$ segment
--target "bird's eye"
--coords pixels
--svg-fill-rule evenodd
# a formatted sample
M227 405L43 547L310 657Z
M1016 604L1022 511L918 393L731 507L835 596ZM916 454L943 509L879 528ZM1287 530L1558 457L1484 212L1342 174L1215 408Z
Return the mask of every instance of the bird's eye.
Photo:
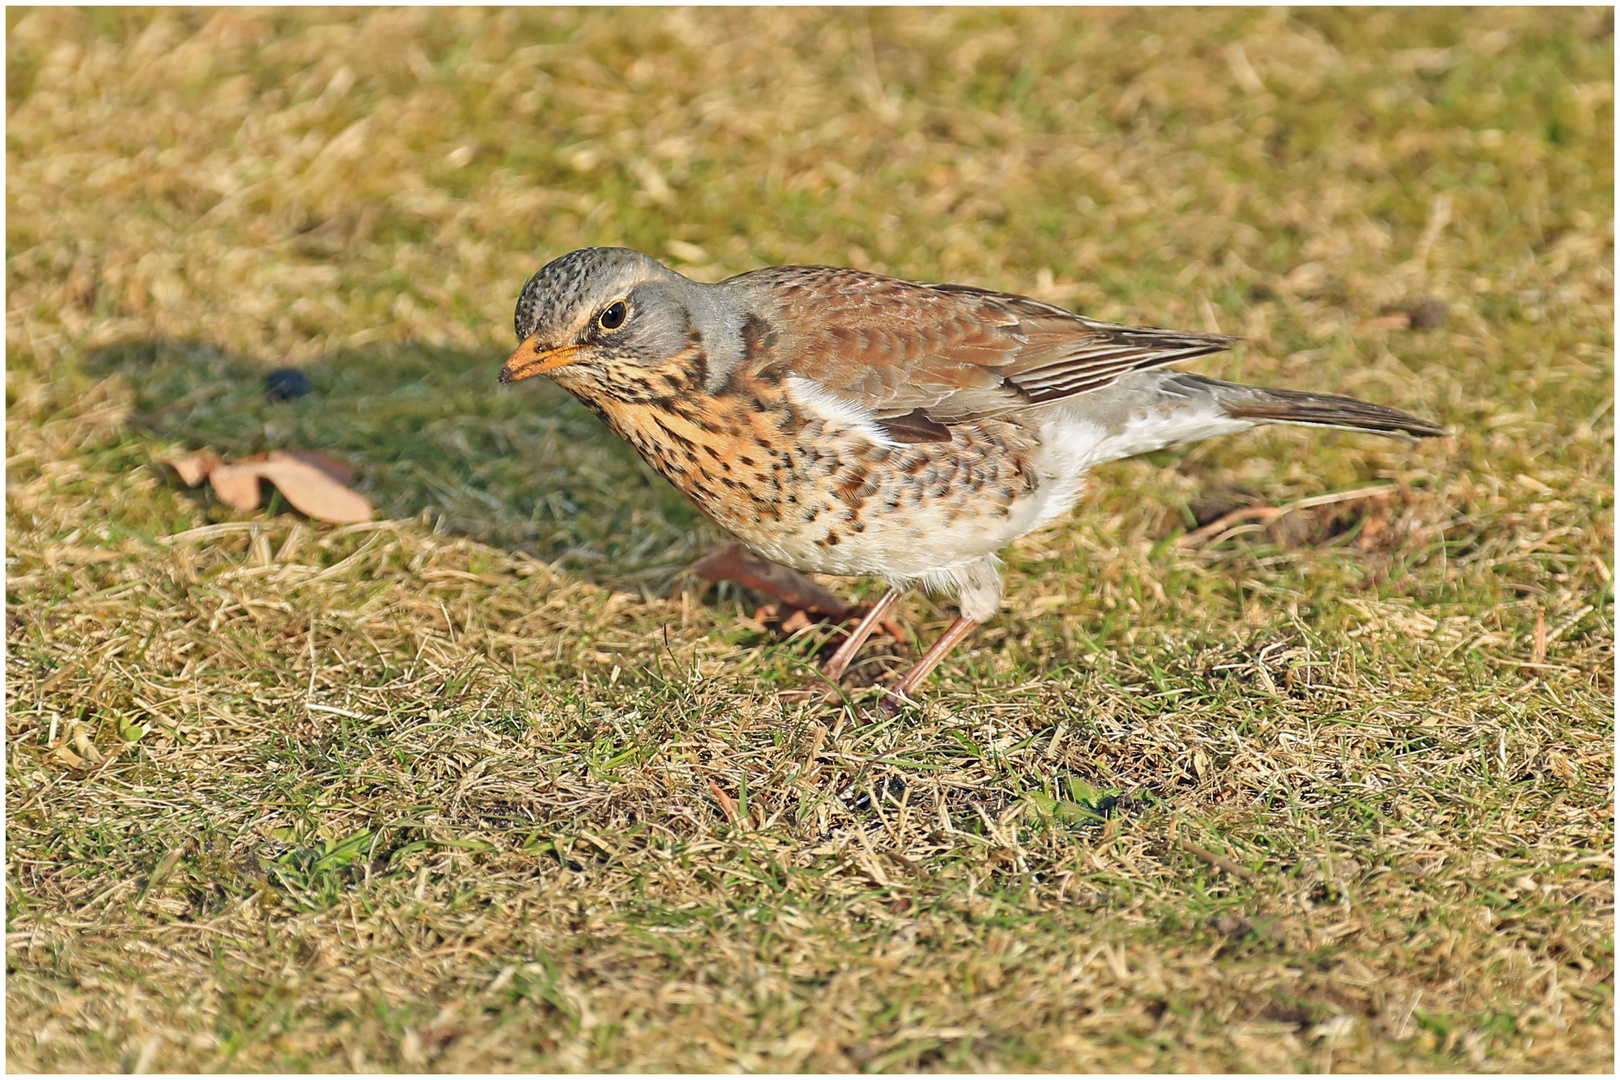
M628 310L625 301L616 301L605 309L599 316L597 321L600 327L605 330L615 330L623 324L627 316Z

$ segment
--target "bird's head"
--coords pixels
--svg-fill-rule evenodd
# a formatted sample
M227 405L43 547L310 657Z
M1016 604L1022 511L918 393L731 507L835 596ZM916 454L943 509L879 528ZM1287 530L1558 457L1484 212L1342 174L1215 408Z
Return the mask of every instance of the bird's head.
M651 373L683 359L702 362L708 337L725 334L725 326L713 326L716 305L704 288L639 252L621 248L585 248L563 256L542 267L524 286L515 311L515 329L520 343L501 370L500 381L508 384L543 373L579 396L633 398L650 392Z

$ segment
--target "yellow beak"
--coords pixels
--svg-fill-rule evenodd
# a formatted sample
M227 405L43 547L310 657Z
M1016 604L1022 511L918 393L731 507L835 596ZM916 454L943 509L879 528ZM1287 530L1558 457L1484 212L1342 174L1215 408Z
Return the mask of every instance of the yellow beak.
M508 358L498 378L503 385L548 372L574 362L583 346L575 344L543 349L538 338L531 335Z

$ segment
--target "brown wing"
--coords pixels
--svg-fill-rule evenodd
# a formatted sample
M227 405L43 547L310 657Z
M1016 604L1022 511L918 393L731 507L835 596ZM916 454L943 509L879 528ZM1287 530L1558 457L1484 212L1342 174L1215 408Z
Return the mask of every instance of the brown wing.
M1128 372L1158 367L1227 348L1234 339L1223 335L1132 327L1099 322L1029 298L957 285L923 285L847 269L824 267L781 267L747 273L731 281L763 286L793 314L774 352L776 365L872 409L879 419L903 418L920 411L927 420L948 422L998 414L1102 388Z

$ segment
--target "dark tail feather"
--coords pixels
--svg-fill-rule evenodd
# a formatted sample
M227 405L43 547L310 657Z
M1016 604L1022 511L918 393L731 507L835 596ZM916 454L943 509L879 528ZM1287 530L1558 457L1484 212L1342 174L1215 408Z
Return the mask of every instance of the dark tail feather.
M1445 436L1447 432L1437 425L1405 412L1342 396L1287 390L1255 388L1210 380L1200 380L1210 383L1222 408L1233 418L1257 421L1352 429L1396 436L1431 437Z

